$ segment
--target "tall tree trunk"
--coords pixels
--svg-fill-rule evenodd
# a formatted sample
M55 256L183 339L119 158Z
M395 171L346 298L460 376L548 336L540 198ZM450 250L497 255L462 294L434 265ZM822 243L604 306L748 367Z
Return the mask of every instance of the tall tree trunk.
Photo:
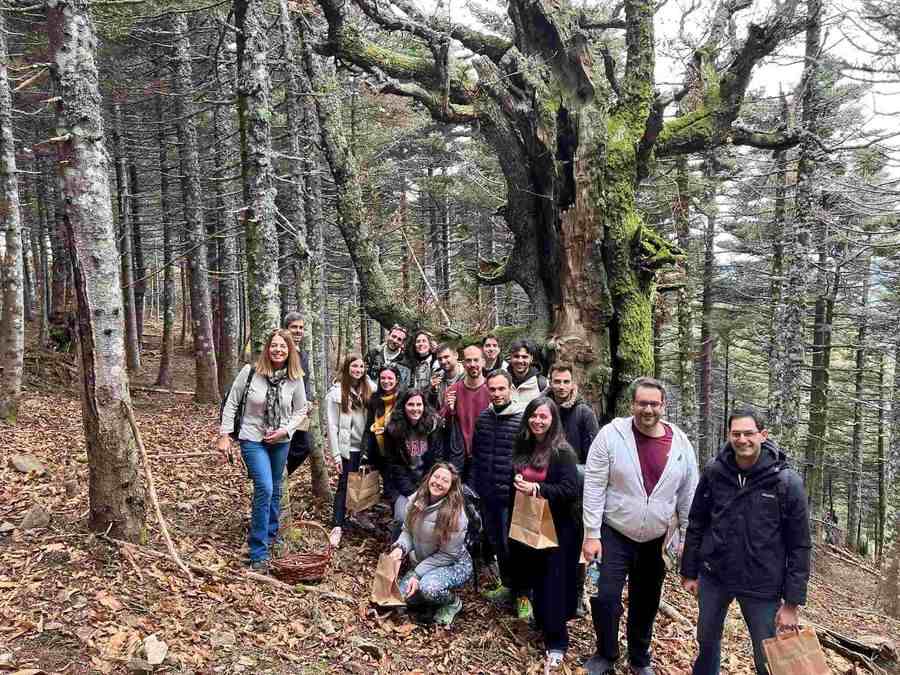
M855 359L855 394L853 408L853 431L848 490L847 546L855 552L859 547L858 535L862 508L864 417L863 398L865 394L864 379L866 363L866 345L867 339L871 252L866 255L864 262L862 286L857 334L857 345Z
M246 238L247 275L249 283L251 339L254 355L259 353L269 332L280 325L278 266L278 234L275 223L275 197L273 155L271 132L271 86L267 55L268 41L267 28L263 13L262 0L235 0L233 5L237 28L238 96L244 180L244 219Z
M900 619L900 537L895 533L900 533L900 509L896 509L894 528L895 535L890 561L887 567L885 578L882 588L882 600L885 611L890 616Z
M694 366L694 354L695 346L693 322L693 306L696 290L696 284L694 278L694 245L690 231L690 176L686 157L682 156L676 160L677 173L676 178L677 194L674 201L673 208L677 240L686 257L683 263L684 285L678 290L677 301L678 323L678 370L680 421L681 427L697 447L698 442L697 417L696 376Z
M0 230L5 234L5 247L3 256L0 260L0 333L0 419L11 425L15 425L21 392L24 356L24 324L23 263L20 212L12 118L12 104L7 72L8 55L5 22L0 11Z
M50 275L46 242L49 219L47 215L49 207L47 197L46 180L44 169L45 162L35 160L35 171L36 221L37 230L32 229L32 242L33 256L40 269L40 310L39 343L41 347L45 347L49 339L50 285Z
M885 395L885 351L879 350L879 354L878 415L877 460L878 479L877 484L877 510L876 561L880 567L883 562L888 502L887 463L885 429L885 409L887 402Z
M132 226L128 189L127 160L124 153L124 142L122 136L122 115L120 102L115 102L113 106L113 128L112 137L115 156L115 167L117 198L117 209L119 230L121 275L125 313L124 317L126 341L126 361L129 371L134 372L140 370L140 348L135 306L133 263Z
M713 305L713 294L715 279L715 241L717 225L717 211L714 191L707 188L702 209L706 218L703 246L703 278L700 347L700 376L699 389L700 419L698 435L698 457L700 466L704 466L716 451L716 438L713 423L713 374L715 347L715 337L712 323ZM704 177L709 181L713 181L712 162L708 161Z
M20 235L20 248L22 252L23 274L23 288L24 318L26 322L33 323L35 319L36 309L36 296L38 287L37 278L37 274L38 270L32 255L30 244L31 238L30 228L21 230Z
M54 206L49 216L49 235L52 259L52 282L50 312L50 322L56 327L64 325L67 311L68 282L70 265L69 254L65 242L64 206L59 187L58 166L54 170L55 179L50 181L51 186L48 204Z
M176 299L175 286L176 264L174 259L175 243L175 234L172 216L169 174L170 167L167 144L168 140L167 126L165 122L162 103L164 95L157 93L155 103L158 128L158 156L160 195L160 214L163 230L163 291L162 305L163 325L160 350L160 361L156 385L165 388L171 388L173 384L171 368L174 355L174 338L176 315Z
M145 533L144 488L138 468L138 456L125 410L131 404L126 369L122 315L124 310L116 245L100 102L99 79L93 51L98 39L89 13L87 0L59 0L47 9L51 72L56 89L61 189L66 207L60 215L65 224L74 275L77 304L79 355L83 383L82 406L90 473L89 484L91 529L130 541L138 541Z
M218 354L218 377L221 392L227 391L239 368L241 353L239 271L237 248L238 234L234 233L234 224L239 222L238 211L237 187L234 181L224 179L234 171L233 167L239 154L235 149L235 142L238 132L233 105L214 107L214 120L216 176L215 183L223 226L219 236L219 300L221 331ZM222 99L231 102L234 97L235 68L233 61L233 49L219 54L218 65L218 80Z
M177 104L177 125L184 209L186 242L188 247L187 261L189 265L190 303L195 364L195 401L200 402L214 402L219 400L218 377L213 333L207 259L207 243L202 204L197 134L193 101L194 92L187 19L184 13L175 13L172 19L172 27L175 34L174 84Z
M147 288L147 271L146 267L142 233L141 210L137 166L133 161L129 166L129 194L131 203L132 221L132 238L134 281L134 298L136 323L139 346L143 346L143 338L145 309L144 305Z
M786 212L787 160L786 151L780 151L775 154L775 191L771 237L773 248L770 279L770 296L769 334L768 405L770 430L780 439L781 423L773 419L773 412L780 407L780 392L778 376L783 370L786 345L778 345L779 331L779 308L783 307L784 299L785 248ZM787 103L783 97L782 114L787 120Z

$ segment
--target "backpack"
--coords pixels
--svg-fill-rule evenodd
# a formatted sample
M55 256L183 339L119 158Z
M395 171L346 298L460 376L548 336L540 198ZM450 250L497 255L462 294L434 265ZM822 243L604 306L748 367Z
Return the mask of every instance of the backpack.
M237 403L237 408L235 412L233 429L227 434L237 441L242 421L245 404L249 389L256 370L255 366L251 366L247 379ZM220 405L220 425L223 417L224 408L234 386L234 381L226 394L223 398Z

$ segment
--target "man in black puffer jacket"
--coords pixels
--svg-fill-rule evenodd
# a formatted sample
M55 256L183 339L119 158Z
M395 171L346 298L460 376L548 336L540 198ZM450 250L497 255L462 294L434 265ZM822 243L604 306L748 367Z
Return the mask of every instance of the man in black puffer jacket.
M762 419L753 408L738 408L728 418L729 441L702 473L691 508L681 566L682 583L686 590L698 596L700 608L697 632L699 651L692 675L716 675L719 671L722 631L727 610L732 600L737 599L751 636L757 673L763 675L767 672L762 646L763 640L774 636L777 630L795 628L798 624L799 606L805 603L809 576L811 543L807 510L807 497L799 474L788 467L785 455L767 436Z
M489 375L486 383L492 404L478 416L475 424L472 446L472 468L469 483L481 500L484 531L497 558L501 585L495 589L485 592L485 596L494 601L505 601L513 599L508 557L508 537L510 517L510 493L513 476L512 460L515 437L521 424L523 407L511 400L512 382L509 373L503 370L496 370Z

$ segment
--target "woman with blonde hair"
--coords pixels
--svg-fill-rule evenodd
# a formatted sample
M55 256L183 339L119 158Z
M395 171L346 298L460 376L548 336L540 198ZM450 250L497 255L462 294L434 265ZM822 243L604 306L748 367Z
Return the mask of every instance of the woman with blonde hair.
M306 414L306 397L304 389L304 374L290 331L278 329L270 333L254 366L245 365L233 382L222 411L220 430L217 447L225 459L231 461L231 441L233 435L240 444L242 457L254 486L250 527L248 537L250 564L255 571L268 572L269 546L277 539L282 481L291 437ZM240 422L239 429L235 429L236 416Z
M426 611L433 612L434 622L448 627L462 607L462 600L452 591L465 584L472 574L473 564L465 543L468 522L459 474L451 464L441 462L434 465L411 498L402 531L390 555L398 560L408 555L413 567L401 580L399 586L409 606L425 605Z
M346 514L346 497L348 477L351 471L358 471L362 455L368 405L374 390L374 385L366 375L366 365L360 353L349 353L341 364L339 381L335 383L325 398L328 429L328 440L334 464L339 476L333 507L333 528L330 534L330 542L335 548L340 545Z

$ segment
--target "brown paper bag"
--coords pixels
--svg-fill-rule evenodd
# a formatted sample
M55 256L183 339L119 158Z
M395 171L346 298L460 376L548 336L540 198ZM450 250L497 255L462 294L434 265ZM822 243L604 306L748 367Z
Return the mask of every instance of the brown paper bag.
M509 538L537 549L549 548L558 546L558 541L549 505L546 499L532 496L516 491L514 506L509 534Z
M346 499L346 509L352 514L366 510L378 502L381 493L379 472L364 466L357 472L351 472L348 476Z
M382 606L403 606L405 602L400 592L398 581L398 576L402 561L393 559L389 554L385 553L380 555L376 569L370 598L373 603Z
M826 662L825 657L815 632L812 628L804 627L796 631L787 631L779 633L775 637L764 640L762 644L767 659L769 672L773 675L831 675L831 671Z

